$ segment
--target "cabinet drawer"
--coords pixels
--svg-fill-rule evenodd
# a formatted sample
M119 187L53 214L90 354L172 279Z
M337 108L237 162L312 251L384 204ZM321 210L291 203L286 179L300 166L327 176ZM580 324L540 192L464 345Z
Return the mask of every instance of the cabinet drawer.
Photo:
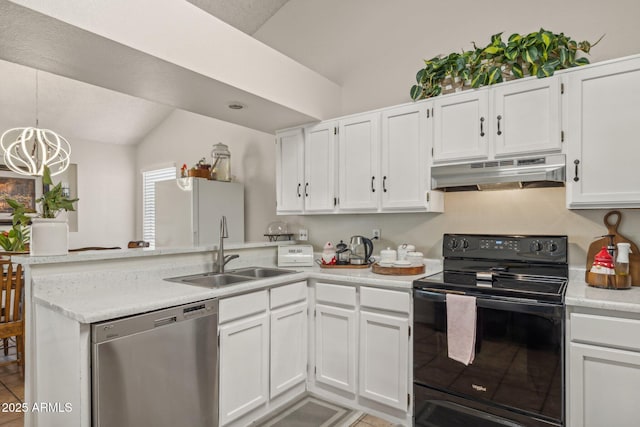
M322 302L354 307L356 306L356 288L350 286L321 283L316 283L316 299L318 302Z
M222 323L263 312L267 310L268 305L267 290L255 292L253 293L222 299L219 304L219 322Z
M296 302L306 300L307 296L307 285L305 281L273 288L270 292L270 308L272 309Z
M410 297L408 292L404 292L366 287L361 287L361 298L360 303L361 307L366 307L390 311L402 312L408 314L410 310Z
M640 321L633 319L611 317L577 313L571 313L571 341L577 341L622 348L636 350L640 351Z

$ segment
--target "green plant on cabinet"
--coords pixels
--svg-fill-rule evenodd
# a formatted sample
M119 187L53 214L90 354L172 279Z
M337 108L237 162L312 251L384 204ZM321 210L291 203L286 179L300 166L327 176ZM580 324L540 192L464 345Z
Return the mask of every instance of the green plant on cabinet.
M479 47L473 42L473 50L436 57L424 61L425 67L417 72L416 78L417 84L412 86L409 94L414 101L440 95L446 86L476 88L526 76L549 77L557 70L588 64L589 60L585 57L578 57L579 51L589 55L591 47L595 46L602 38L592 44L587 41L577 42L562 33L557 34L541 29L528 35L512 34L506 44L502 39L502 33L494 34L486 47Z

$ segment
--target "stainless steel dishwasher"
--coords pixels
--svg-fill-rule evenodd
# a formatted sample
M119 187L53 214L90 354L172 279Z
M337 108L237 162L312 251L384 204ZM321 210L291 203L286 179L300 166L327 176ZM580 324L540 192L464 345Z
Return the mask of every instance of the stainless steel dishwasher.
M199 427L218 426L218 342L217 338L218 300L207 300L120 319L93 324L91 329L92 349L92 418L94 427L155 427L170 426Z

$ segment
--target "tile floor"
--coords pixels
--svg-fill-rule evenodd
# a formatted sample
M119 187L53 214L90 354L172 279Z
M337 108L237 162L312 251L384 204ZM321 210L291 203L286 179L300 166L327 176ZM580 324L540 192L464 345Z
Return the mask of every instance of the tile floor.
M392 427L396 425L387 421L368 414L364 414L348 427Z
M5 366L0 366L0 427L23 427L23 413L19 412L7 412L8 407L7 404L16 403L22 403L24 400L24 378L21 374L17 364L12 364ZM9 360L15 359L15 345L10 345L9 355L5 357L0 348L0 363Z

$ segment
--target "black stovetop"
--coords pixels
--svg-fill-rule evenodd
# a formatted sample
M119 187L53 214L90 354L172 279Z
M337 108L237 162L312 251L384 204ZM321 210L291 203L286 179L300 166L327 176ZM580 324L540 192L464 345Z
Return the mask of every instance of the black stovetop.
M462 293L522 298L558 302L563 302L568 275L567 252L567 236L466 235L454 234L445 234L443 240L443 271L414 281L414 288L421 289L446 290Z

